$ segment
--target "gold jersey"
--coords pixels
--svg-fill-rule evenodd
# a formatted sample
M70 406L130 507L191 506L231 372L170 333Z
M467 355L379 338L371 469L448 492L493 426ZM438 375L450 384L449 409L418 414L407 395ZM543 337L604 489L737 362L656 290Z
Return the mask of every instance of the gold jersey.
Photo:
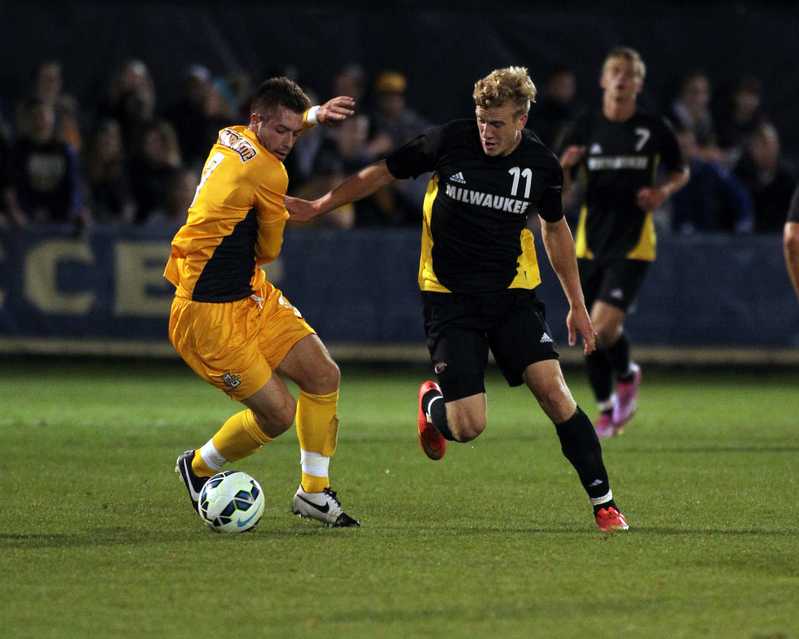
M205 163L195 196L189 208L187 221L178 231L172 240L170 256L163 276L175 286L177 297L203 302L229 302L247 297L264 284L267 278L258 265L273 261L280 254L286 222L289 216L284 204L288 183L288 176L283 163L260 144L255 134L244 126L232 126L222 130Z

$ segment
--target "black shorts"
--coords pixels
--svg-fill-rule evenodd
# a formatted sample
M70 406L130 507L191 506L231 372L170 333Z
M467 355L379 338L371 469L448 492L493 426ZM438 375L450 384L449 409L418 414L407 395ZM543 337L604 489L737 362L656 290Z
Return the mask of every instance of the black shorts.
M446 402L485 392L484 377L489 348L509 385L516 386L523 384L522 374L528 365L540 361L559 358L551 334L545 320L545 309L532 290L521 289L510 289L497 293L473 295L423 292L422 296L427 344L434 368Z
M596 260L578 259L580 278L587 308L590 311L595 301L600 300L626 312L635 302L649 266L651 262L640 260L622 259L605 262L600 262Z

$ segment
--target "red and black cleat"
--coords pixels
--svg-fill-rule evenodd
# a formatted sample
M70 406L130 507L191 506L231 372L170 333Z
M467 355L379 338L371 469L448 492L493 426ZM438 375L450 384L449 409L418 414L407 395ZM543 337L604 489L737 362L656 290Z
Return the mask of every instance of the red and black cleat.
M440 460L444 455L446 451L446 440L428 418L423 408L422 403L423 398L430 390L436 390L440 393L440 388L438 384L430 379L421 384L418 394L418 434L420 444L425 454L432 460Z

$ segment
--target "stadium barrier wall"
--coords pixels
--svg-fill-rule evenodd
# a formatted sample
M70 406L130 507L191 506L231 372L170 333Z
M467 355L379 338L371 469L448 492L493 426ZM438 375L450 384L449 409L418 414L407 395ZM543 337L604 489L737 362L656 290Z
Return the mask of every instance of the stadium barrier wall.
M173 231L97 226L85 237L77 237L56 226L8 233L0 237L0 351L161 355L172 354L166 336L172 288L161 276ZM779 236L761 237L662 237L658 247L658 259L650 271L635 312L629 318L627 329L638 347L647 347L665 361L680 358L669 351L677 347L692 349L723 364L727 349L738 349L737 361L756 359L799 361L799 308L784 269ZM424 359L423 332L416 279L419 251L419 233L414 230L371 230L337 231L313 229L289 229L281 258L268 268L269 277L301 311L328 344L354 358L381 353L389 359ZM543 280L538 294L546 304L548 319L556 339L564 344L566 303L540 244L538 250Z

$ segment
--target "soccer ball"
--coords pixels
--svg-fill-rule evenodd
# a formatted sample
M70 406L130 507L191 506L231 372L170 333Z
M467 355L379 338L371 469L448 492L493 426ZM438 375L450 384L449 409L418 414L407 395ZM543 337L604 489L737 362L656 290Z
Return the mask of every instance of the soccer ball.
M239 471L224 471L213 476L204 484L199 497L199 516L214 532L239 533L253 529L262 517L265 505L262 489L256 480L246 473Z

